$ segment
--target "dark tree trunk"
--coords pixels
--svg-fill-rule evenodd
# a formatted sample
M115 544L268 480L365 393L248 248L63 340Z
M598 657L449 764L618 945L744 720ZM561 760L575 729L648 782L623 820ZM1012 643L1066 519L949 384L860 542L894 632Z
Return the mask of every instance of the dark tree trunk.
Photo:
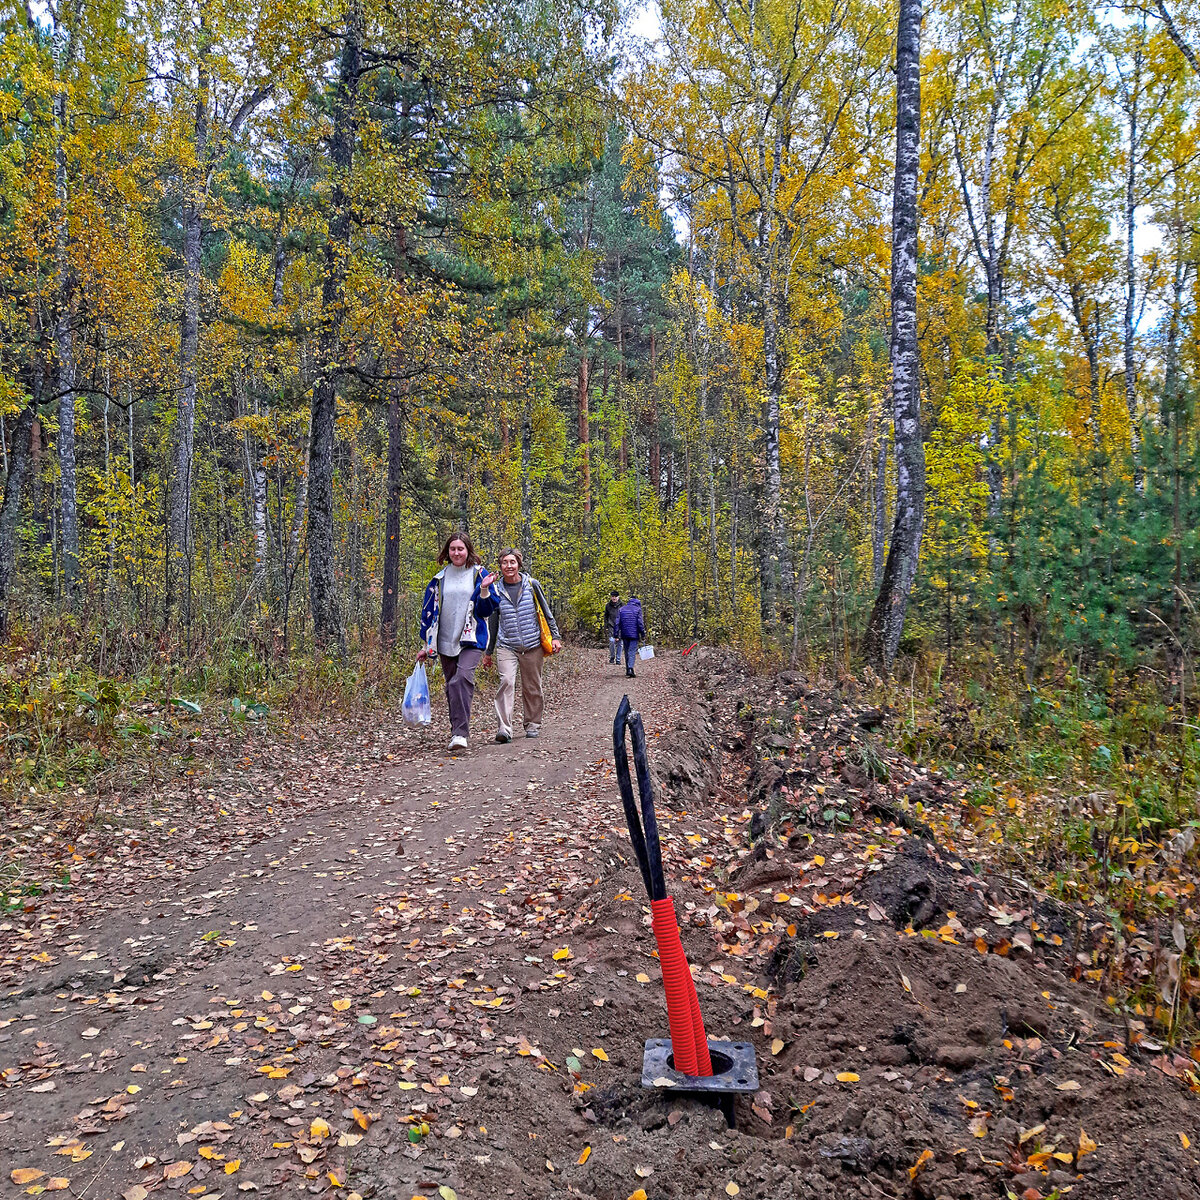
M404 429L402 408L398 395L393 394L389 401L387 415L388 445L387 458L387 494L382 584L381 639L385 649L390 649L395 645L396 596L399 580L400 524L403 478L403 449Z
M404 424L401 380L393 383L387 411L388 446L387 451L387 489L384 554L382 575L381 642L387 650L395 645L396 594L399 584L399 548L403 482ZM402 288L406 264L407 230L402 224L396 232L394 278L398 288ZM401 360L398 346L395 364L395 374L400 375Z
M21 410L13 429L13 441L0 516L0 640L8 634L8 603L15 567L16 535L23 490L28 477L31 459L32 439L35 415L34 404L30 403Z
M333 503L333 457L346 267L350 248L351 224L349 181L355 144L357 95L362 65L363 19L357 3L349 12L333 105L333 131L330 147L330 162L333 175L328 239L325 251L322 291L322 325L318 348L320 373L313 390L308 511L309 589L315 642L324 649L334 645L344 654L345 640L336 582Z
M891 295L891 364L897 484L895 520L880 587L869 621L864 642L864 658L884 676L889 672L899 644L912 585L917 571L923 527L925 490L925 462L920 409L920 384L916 310L918 215L918 180L920 145L920 0L900 0L897 51L897 139L894 190Z
M76 601L79 578L79 542L77 504L75 359L71 313L73 302L73 282L68 252L69 244L67 177L65 142L68 135L68 104L66 88L63 84L55 101L57 132L55 177L58 211L56 229L56 316L54 333L55 347L55 390L58 397L58 419L57 452L60 476L59 507L64 591L71 603Z

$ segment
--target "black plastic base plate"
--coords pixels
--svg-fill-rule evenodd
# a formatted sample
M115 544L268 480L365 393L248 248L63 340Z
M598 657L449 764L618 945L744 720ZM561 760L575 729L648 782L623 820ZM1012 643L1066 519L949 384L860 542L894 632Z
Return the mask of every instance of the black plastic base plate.
M641 1086L660 1090L707 1094L715 1096L754 1093L760 1088L753 1044L709 1039L708 1044L716 1073L706 1077L687 1075L675 1070L672 1064L672 1044L670 1039L648 1039L645 1044Z

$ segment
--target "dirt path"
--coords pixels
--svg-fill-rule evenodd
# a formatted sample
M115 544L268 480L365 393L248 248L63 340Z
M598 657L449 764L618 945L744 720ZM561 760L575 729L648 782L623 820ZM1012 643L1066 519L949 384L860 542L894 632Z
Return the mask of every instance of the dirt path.
M411 1195L444 1184L469 1197L493 1165L495 1137L471 1122L471 1103L496 1061L501 1082L532 1041L550 1033L541 1022L562 1006L531 1004L527 997L585 990L582 980L601 969L586 959L595 880L616 863L594 818L614 801L610 772L612 716L626 687L657 735L674 719L670 688L658 661L630 682L599 653L590 656L536 739L493 745L489 692L479 689L475 749L452 761L439 747L441 727L408 736L396 755L351 792L334 796L266 841L231 852L183 879L145 879L107 919L73 934L72 957L32 973L0 1010L0 1159L13 1168L43 1171L31 1187L66 1178L73 1193L102 1198L165 1188L212 1196L281 1186ZM593 1021L568 1039L599 1048L607 1039L603 991L586 980Z
M738 1103L736 1130L700 1101L640 1088L642 1043L668 1031L647 906L631 859L612 772L610 722L628 681L599 651L555 662L542 738L494 746L488 688L478 694L475 750L449 760L442 711L433 730L364 731L361 745L323 747L343 778L296 773L297 811L254 832L244 793L210 837L194 835L189 874L113 845L114 874L81 874L75 893L0 924L0 1196L61 1190L88 1200L143 1200L153 1192L232 1200L241 1193L441 1200L519 1198L901 1200L1200 1198L1200 1081L1188 1062L1115 1022L1095 988L1064 975L1072 932L1050 909L1013 907L952 849L897 819L904 783L863 784L856 739L824 693L742 676L727 654L656 660L628 690L644 716L664 789L659 810L665 865L709 1034L756 1044L762 1090ZM707 772L727 748L719 790Z

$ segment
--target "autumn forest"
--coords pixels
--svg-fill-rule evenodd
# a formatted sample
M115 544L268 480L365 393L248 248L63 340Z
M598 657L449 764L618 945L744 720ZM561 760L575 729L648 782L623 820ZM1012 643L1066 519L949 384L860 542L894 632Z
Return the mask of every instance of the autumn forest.
M61 0L10 6L4 19L0 103L0 617L14 660L14 712L58 661L75 664L57 684L103 708L102 688L155 673L250 699L301 662L378 664L415 644L417 609L441 537L465 527L488 557L520 544L570 629L593 638L609 588L640 593L655 639L734 644L762 659L842 675L870 667L925 693L949 678L1003 688L1026 723L1085 685L1092 704L1140 705L1192 755L1200 512L1200 139L1200 21L1189 6L1095 8L1030 1L889 6L868 0L735 4L712 0L625 11L615 4L276 0Z
M0 1157L9 1193L145 1200L152 1194L621 1200L1062 1200L1200 1198L1200 0L142 0L0 0ZM622 663L601 622L614 590L624 605Z

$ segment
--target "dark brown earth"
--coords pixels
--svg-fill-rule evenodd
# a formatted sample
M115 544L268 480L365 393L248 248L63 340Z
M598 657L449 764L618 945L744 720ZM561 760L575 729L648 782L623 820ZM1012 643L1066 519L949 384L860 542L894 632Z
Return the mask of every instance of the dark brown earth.
M710 1035L755 1042L763 1090L739 1103L733 1131L717 1111L683 1095L649 1093L639 1086L643 1040L666 1034L665 1008L641 879L630 859L611 769L611 719L628 681L598 653L576 652L555 664L542 739L492 746L488 688L478 694L475 749L454 760L441 751L445 730L391 729L293 808L285 789L270 823L245 820L241 836L198 818L171 867L126 845L116 892L110 874L81 877L70 903L58 898L0 922L0 1188L14 1196L41 1188L102 1200L167 1193L232 1198L240 1193L471 1197L771 1197L1140 1197L1200 1197L1199 1125L1190 1068L1141 1029L1113 1020L1098 990L1063 973L1088 947L1067 921L1013 896L927 836L902 799L916 785L928 804L954 801L945 787L897 765L879 782L846 747L825 746L835 703L794 684L748 679L723 653L655 659L627 689L645 717L663 793L661 812L667 872ZM767 728L762 692L799 696L794 728Z

